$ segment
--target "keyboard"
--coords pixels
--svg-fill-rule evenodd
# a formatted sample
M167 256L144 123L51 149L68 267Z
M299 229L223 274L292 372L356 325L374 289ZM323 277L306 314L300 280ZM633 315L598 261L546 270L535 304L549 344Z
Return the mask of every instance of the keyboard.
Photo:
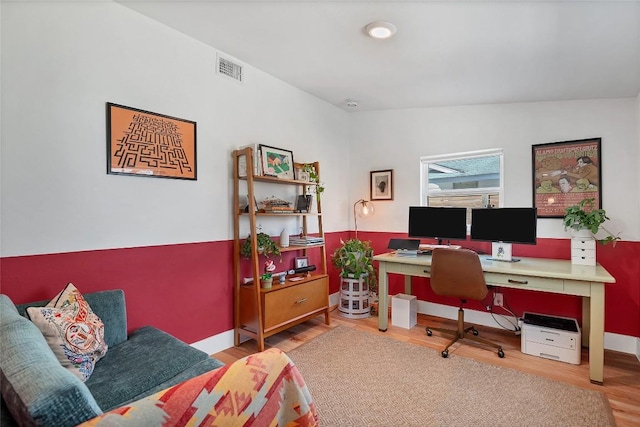
M433 251L434 249L441 248L459 249L462 247L459 245L440 245L436 244L432 245L428 244L420 244L419 249L421 251Z

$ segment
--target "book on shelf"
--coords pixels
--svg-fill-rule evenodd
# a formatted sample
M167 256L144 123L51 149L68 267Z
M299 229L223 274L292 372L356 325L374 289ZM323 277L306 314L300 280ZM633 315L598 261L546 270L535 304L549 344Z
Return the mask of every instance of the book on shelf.
M297 246L305 246L323 244L325 239L321 237L299 236L301 237L290 237L290 245Z

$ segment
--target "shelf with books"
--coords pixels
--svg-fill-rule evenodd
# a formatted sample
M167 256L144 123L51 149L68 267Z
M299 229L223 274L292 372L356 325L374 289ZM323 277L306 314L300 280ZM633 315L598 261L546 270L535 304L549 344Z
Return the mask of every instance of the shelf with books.
M267 337L324 313L326 325L330 323L329 314L327 260L322 223L321 201L319 197L310 197L308 192L313 183L308 181L260 175L255 174L254 160L257 156L252 145L233 151L233 160L234 196L233 201L234 225L234 345L240 345L242 335L256 340L260 351L264 350L264 341ZM302 241L298 235L290 237L290 245L286 247L279 247L280 252L288 252L299 251L306 256L308 250L319 251L319 264L314 272L302 280L292 282L287 279L284 286L277 286L276 280L268 292L260 288L260 277L263 272L259 252L251 250L250 260L252 280L245 284L245 278L241 277L241 265L240 246L246 235L240 236L240 224L248 221L251 232L249 238L253 240L258 229L257 218L273 218L266 221L288 221L300 218ZM256 183L261 183L258 190L264 191L267 186L274 184L295 187L294 191L286 190L289 197L295 192L297 199L303 196L309 200L314 199L315 212L306 203L303 212L295 211L299 205L291 209L291 204L273 196L264 200L270 203L263 203L259 211L256 199ZM302 169L306 165L310 165L319 177L319 162L309 164L294 163L294 167ZM244 198L254 201L247 208L243 207L239 201ZM317 223L317 231L310 231L308 219ZM255 239L250 248L257 247ZM253 169L254 174L245 174ZM245 176L241 176L241 166Z

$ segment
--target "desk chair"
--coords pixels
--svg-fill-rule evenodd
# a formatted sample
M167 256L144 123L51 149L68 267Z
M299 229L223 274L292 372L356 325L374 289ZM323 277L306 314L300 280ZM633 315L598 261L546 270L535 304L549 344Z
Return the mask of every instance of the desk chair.
M464 323L464 312L463 307L468 299L480 301L486 297L488 291L479 257L474 251L464 249L437 248L433 250L432 257L430 279L431 286L435 294L439 295L456 297L460 299L460 307L458 311L458 319L457 330L452 330L441 328L426 328L427 335L432 337L432 330L455 336L447 345L441 353L443 358L448 357L449 347L460 339L466 338L489 345L498 349L497 355L501 358L505 357L501 346L483 338L478 337L478 331L472 326L465 328Z

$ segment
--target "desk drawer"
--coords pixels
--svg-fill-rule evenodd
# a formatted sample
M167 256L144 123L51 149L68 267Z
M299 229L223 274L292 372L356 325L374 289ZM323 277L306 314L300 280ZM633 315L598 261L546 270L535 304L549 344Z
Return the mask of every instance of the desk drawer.
M264 328L267 329L283 324L291 320L305 315L328 306L328 278L324 277L316 280L303 283L302 284L263 294L264 300L264 307L263 311L264 321Z
M509 274L491 273L486 272L485 275L485 279L488 285L492 285L535 290L535 289L555 291L564 291L564 279L558 279L550 278L527 276L513 275Z
M424 277L430 277L430 271L431 267L429 266L412 265L408 264L401 265L401 270L402 274L411 276Z

